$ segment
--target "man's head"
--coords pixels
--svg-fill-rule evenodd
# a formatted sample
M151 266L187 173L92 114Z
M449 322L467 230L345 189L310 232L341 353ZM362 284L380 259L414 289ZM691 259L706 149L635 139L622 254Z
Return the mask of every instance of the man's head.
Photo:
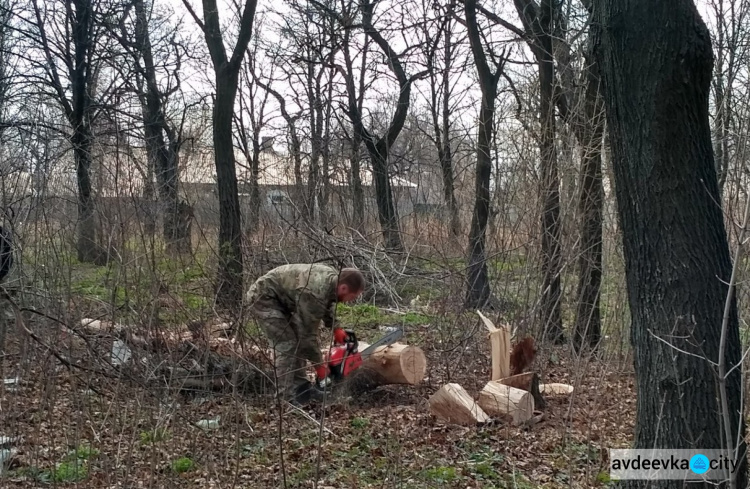
M337 289L338 302L351 302L357 299L365 289L365 281L364 277L360 271L354 268L343 268L339 275Z

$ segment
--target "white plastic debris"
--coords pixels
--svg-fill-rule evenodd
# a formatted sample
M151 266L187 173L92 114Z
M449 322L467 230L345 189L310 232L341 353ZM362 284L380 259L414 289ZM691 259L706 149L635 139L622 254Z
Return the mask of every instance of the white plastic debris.
M8 465L18 452L17 448L11 448L7 449L0 449L0 475L3 473L7 465Z
M18 444L21 439L21 437L13 437L0 435L0 447L4 448L8 448Z
M399 329L398 327L392 326L383 326L379 327L380 330L385 332L386 333L390 333L395 331Z
M129 347L120 339L116 339L113 343L112 348L111 361L113 365L117 366L121 365L125 363L132 357L132 353Z
M196 424L199 428L210 430L219 428L219 423L221 416L217 416L216 418L212 419L206 419L198 421Z

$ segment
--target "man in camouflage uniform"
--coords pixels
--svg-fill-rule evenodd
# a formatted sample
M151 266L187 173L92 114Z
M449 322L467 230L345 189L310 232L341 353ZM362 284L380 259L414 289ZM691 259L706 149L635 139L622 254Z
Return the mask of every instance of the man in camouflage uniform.
M321 264L289 264L273 269L256 281L247 292L246 301L259 325L275 350L275 363L279 384L279 394L288 399L304 404L310 400L319 398L321 393L307 379L305 372L305 362L309 360L315 367L318 381L327 380L327 372L317 340L317 331L320 321L334 330L334 335L339 343L346 336L345 332L334 325L336 302L352 302L364 291L364 278L357 269L345 268L340 272L329 266Z

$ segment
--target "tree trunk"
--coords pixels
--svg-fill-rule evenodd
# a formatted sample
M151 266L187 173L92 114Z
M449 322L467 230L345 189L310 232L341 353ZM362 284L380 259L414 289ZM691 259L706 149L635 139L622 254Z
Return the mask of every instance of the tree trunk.
M213 138L218 190L220 216L219 243L219 267L217 281L217 303L224 308L235 309L242 304L243 286L242 230L232 132L234 104L238 86L239 73L244 55L250 40L257 0L246 0L240 21L239 33L231 57L228 58L224 45L218 7L215 0L203 0L204 23L198 19L189 3L185 0L186 6L204 31L207 46L210 53L215 74L216 91L213 110Z
M398 223L398 216L393 197L391 184L388 172L388 148L386 148L384 142L374 145L366 144L369 151L376 196L376 201L379 219L386 249L393 251L403 251L403 245L401 239Z
M540 316L543 338L559 343L564 340L561 315L561 280L560 205L559 182L555 144L555 118L553 94L554 90L554 66L552 54L552 0L543 0L541 4L540 17L540 33L538 37L541 48L539 64L541 137L540 142L541 170L541 192L543 204L541 224L542 228L541 246L542 250L542 271L543 277L540 307Z
M432 88L433 108L433 120L439 160L441 165L445 206L448 208L450 223L450 232L455 237L459 237L462 231L459 216L458 204L455 196L453 160L450 135L450 119L452 114L450 108L451 90L450 92L451 66L453 55L451 40L451 30L446 27L444 35L444 67L442 75L442 109L442 117L441 126L438 125L437 106L437 94L436 80L433 80Z
M310 156L310 164L308 170L308 183L306 203L306 215L309 223L318 223L318 197L320 173L320 162L322 151L323 113L320 77L322 75L322 71L316 76L314 69L314 63L310 60L307 67L307 85L309 109L309 122L311 131L310 138L311 149Z
M579 139L582 154L581 189L579 208L581 221L580 240L578 297L574 333L574 347L579 351L584 344L593 347L599 343L601 335L600 293L602 273L602 208L603 204L602 165L602 143L604 124L603 102L600 93L600 82L598 67L590 58L587 62L586 77L586 90L584 100L585 118Z
M80 262L102 264L103 254L96 240L96 228L95 211L90 174L91 162L92 137L89 124L85 121L80 121L78 125L74 127L74 132L71 139L73 147L77 178L78 200L78 226L77 257Z
M361 144L361 138L356 130L351 139L350 178L351 176L350 188L352 189L353 209L353 220L352 227L356 230L364 235L365 231L364 192L362 184L360 166L361 152L360 148Z
M487 227L490 209L490 197L489 188L492 165L490 154L494 121L494 105L498 84L503 68L503 60L496 68L495 74L490 71L483 48L476 17L476 0L466 0L464 4L468 34L473 56L476 66L482 95L479 120L477 147L475 187L475 201L469 237L468 280L465 302L465 307L473 309L484 307L489 302L491 294L487 269L485 248Z
M490 299L490 292L488 272L486 262L486 233L489 216L490 193L489 188L492 165L490 152L494 114L494 101L496 94L496 84L487 88L488 93L482 95L482 104L480 109L475 180L475 200L469 238L468 282L466 300L466 307L474 309L484 307Z
M240 211L232 135L232 118L238 82L238 72L228 72L224 70L216 70L216 95L213 113L213 136L220 211L219 252L218 301L225 306L240 305L242 297L242 275L243 265L241 247L242 240Z
M725 439L717 375L709 361L718 363L720 336L732 265L719 197L719 188L711 142L708 98L713 63L709 32L692 1L656 2L649 0L600 0L595 7L594 32L598 41L597 52L610 131L617 203L622 229L638 400L636 416L635 448L684 448L723 449L739 440L740 468L736 473L736 487L747 487L745 425L742 413L742 387L741 368L733 369L727 380L731 440ZM726 359L728 370L740 362L741 352L736 301L729 308ZM683 487L682 481L628 481L625 487L674 488ZM718 487L707 483L695 487Z
M85 263L100 263L105 257L96 240L96 230L95 207L90 174L91 166L93 135L91 129L90 113L91 109L91 85L95 75L88 54L88 45L92 42L93 8L90 0L78 0L73 2L76 14L73 34L73 42L75 49L74 57L75 65L70 67L70 73L72 102L68 117L73 131L71 139L76 167L78 198L78 231L77 252L78 260Z
M252 158L250 162L249 203L249 207L247 219L247 227L249 232L257 228L260 218L260 211L261 205L260 198L259 175L259 165L260 153L259 136L260 131L254 129L253 141Z

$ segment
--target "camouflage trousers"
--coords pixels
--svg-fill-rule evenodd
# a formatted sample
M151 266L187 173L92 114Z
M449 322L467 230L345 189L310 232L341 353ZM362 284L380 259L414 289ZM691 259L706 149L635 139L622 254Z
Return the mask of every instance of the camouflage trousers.
M306 362L309 361L318 366L322 361L322 355L317 342L317 331L313 328L302 324L298 315L294 313L287 313L281 305L272 297L252 287L246 295L251 314L268 340L274 351L278 395L287 399L292 399L300 386L310 383L306 375Z

